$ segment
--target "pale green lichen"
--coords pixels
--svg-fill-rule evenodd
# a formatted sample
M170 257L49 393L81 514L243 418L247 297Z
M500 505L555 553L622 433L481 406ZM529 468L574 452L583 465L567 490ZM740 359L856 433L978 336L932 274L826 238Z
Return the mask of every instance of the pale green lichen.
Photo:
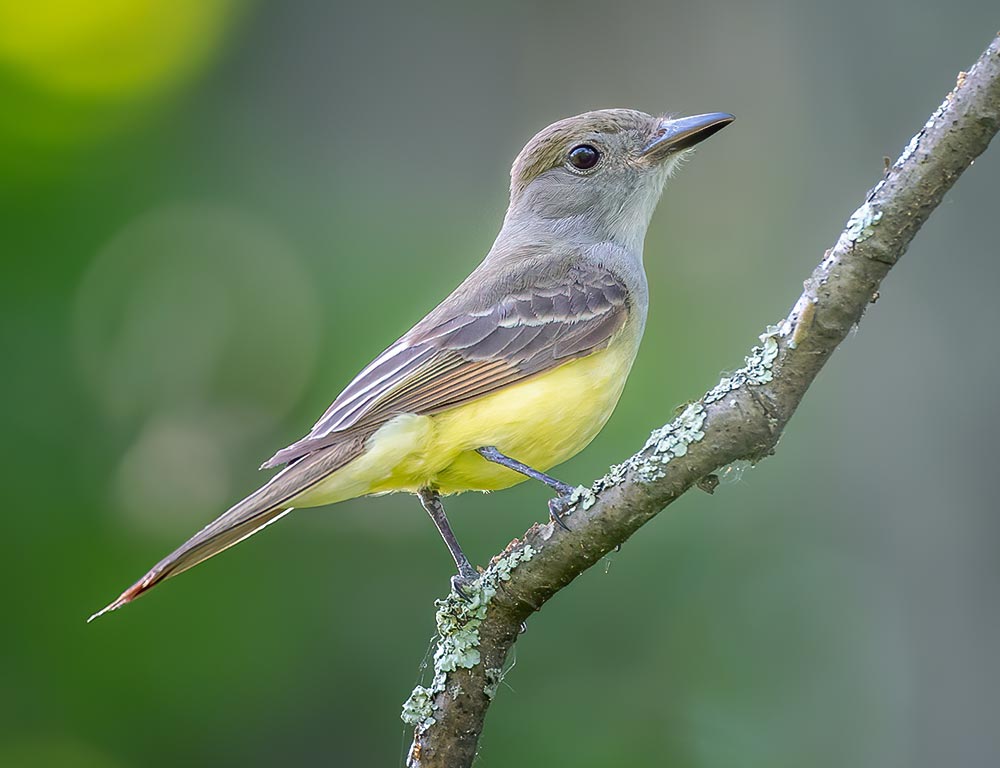
M578 509L586 511L596 503L597 498L593 490L584 486L576 486L566 500L560 513L560 517L566 517L570 515Z
M603 489L618 484L630 473L634 473L644 482L651 482L664 476L665 472L664 467L670 460L686 454L690 445L704 438L703 428L705 417L704 405L699 401L688 405L681 414L670 423L652 432L643 449L622 464L612 466L606 475L595 482L592 489L596 494Z
M573 491L568 500L567 511L563 514L568 514L579 506L581 510L587 510L595 504L597 499L592 489L582 486L577 486Z
M874 228L882 218L883 212L875 210L871 203L866 202L853 213L848 220L844 233L851 242L858 243L868 239L874 234Z
M690 444L704 438L702 430L705 417L705 411L701 403L692 403L670 424L653 431L647 441L645 448L653 448L655 453L661 457L661 462L665 463L671 459L685 455Z
M401 716L404 722L422 732L435 723L436 698L447 689L448 674L459 668L472 668L481 662L479 628L486 615L488 606L503 582L508 581L514 569L521 563L528 561L537 553L529 544L508 551L494 560L475 582L463 586L464 596L451 593L444 599L436 602L437 609L436 618L438 640L434 655L434 674L429 686L417 686L404 704ZM490 682L490 670L487 670L487 681Z
M401 717L404 723L415 727L419 724L424 728L434 724L435 720L433 716L434 707L433 700L433 695L430 689L418 685L411 694L408 700L404 703Z
M706 406L721 400L730 393L745 386L765 384L773 379L773 366L779 352L779 339L792 333L792 324L786 319L777 325L769 326L760 336L761 346L755 346L747 357L743 367L724 378L700 400L690 404L670 423L652 432L643 449L623 463L612 466L606 474L595 482L591 489L594 494L620 483L630 474L644 482L651 482L666 476L666 466L671 460L686 455L691 445L703 439L705 434L703 430L707 414Z
M744 366L728 376L722 378L718 384L703 397L704 404L710 404L721 400L729 393L746 385L760 385L770 382L773 377L773 364L779 352L778 339L787 335L791 332L790 323L786 320L776 325L767 327L766 331L759 336L762 346L754 346L746 358Z

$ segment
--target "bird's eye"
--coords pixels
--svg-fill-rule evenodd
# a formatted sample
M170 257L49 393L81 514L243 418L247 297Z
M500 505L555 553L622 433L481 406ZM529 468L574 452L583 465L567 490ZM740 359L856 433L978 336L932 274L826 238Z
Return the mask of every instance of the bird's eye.
M568 154L568 162L575 168L579 170L587 170L591 169L597 164L600 159L600 152L593 146L586 144L575 146Z

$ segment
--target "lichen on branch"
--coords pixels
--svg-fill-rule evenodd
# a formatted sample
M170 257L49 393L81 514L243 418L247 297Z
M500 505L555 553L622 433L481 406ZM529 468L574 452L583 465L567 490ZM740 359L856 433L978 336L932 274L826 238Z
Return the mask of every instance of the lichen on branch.
M474 583L462 586L465 594L459 595L453 591L445 598L436 602L437 641L433 659L433 678L428 686L417 685L404 705L401 717L404 722L414 727L416 733L422 733L436 722L434 715L437 708L437 698L446 692L448 674L460 668L471 669L481 662L479 628L485 616L490 602L518 564L529 561L535 552L532 546L514 541L501 555L497 556ZM491 699L499 682L499 668L490 668L491 683L484 685L484 694Z

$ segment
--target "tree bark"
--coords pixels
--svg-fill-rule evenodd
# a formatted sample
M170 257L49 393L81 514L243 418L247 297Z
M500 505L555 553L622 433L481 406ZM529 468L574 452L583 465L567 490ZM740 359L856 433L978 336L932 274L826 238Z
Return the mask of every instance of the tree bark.
M695 484L711 493L717 469L742 458L754 462L773 453L782 431L823 365L878 295L878 287L950 187L986 148L1000 127L1000 38L995 38L969 72L959 74L957 84L850 218L839 238L804 283L804 290L785 319L767 329L741 369L688 406L674 421L654 431L641 450L584 490L580 487L565 530L551 523L535 525L495 557L467 599L452 594L437 603L438 638L432 683L418 687L404 707L403 718L415 728L407 763L411 768L466 767L473 762L488 707L502 677L505 660L526 617Z

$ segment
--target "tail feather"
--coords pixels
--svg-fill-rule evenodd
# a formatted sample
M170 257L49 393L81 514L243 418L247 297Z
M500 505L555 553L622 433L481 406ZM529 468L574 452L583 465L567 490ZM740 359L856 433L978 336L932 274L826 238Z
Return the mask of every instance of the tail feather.
M240 542L292 511L291 507L278 507L261 509L247 508L252 496L238 504L196 534L176 550L159 562L145 575L121 594L117 599L88 618L88 623L104 614L115 610L132 601L166 579L185 571Z
M297 497L357 456L362 449L363 440L355 439L305 457L281 471L262 487L227 511L154 566L150 571L107 606L90 617L89 622L132 601L161 582L190 568L242 541L290 512Z

